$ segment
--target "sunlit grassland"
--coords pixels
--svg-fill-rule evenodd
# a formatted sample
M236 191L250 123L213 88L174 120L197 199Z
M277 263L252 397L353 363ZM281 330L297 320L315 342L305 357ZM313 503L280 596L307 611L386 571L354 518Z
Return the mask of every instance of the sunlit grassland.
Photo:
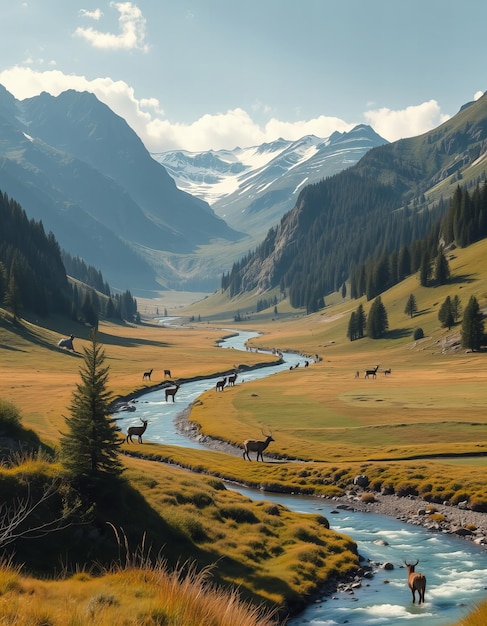
M101 626L159 625L174 626L211 623L217 626L232 626L236 624L247 626L270 626L276 623L271 611L242 601L237 591L228 592L214 586L208 571L197 572L193 569L168 572L163 562L153 565L142 563L121 568L114 567L101 577L94 577L87 573L82 572L67 580L41 581L21 574L20 570L5 564L0 568L0 607L1 623L22 626L46 625L53 626L84 626L89 623Z
M0 363L1 394L4 398L13 402L22 410L24 425L32 428L44 439L54 441L58 439L75 385L79 382L79 371L82 361L83 347L87 345L88 329L77 325L66 326L66 321L51 321L51 328L44 328L26 320L18 327L12 326L7 315L0 310L0 345L2 356ZM99 340L103 347L109 368L110 390L114 396L123 396L136 391L153 388L165 380L164 369L170 369L173 379L210 375L220 371L226 371L242 364L251 365L276 359L268 355L243 352L238 354L218 348L218 343L228 332L205 325L198 328L183 328L163 327L155 322L148 322L137 326L100 323ZM73 332L76 354L60 349L56 346L59 338ZM142 373L150 369L154 370L150 381L142 381Z
M486 352L470 354L447 347L458 334L458 326L448 331L439 327L438 310L447 295L459 294L464 307L473 293L485 308L487 299L486 241L454 253L451 284L437 288L421 288L413 276L381 296L388 312L390 332L385 339L350 341L345 337L349 318L360 302L332 298L337 303L310 317L279 305L280 315L265 311L240 324L229 323L233 310L252 310L256 301L231 302L222 316L209 298L192 306L194 314L202 313L202 322L181 328L165 328L148 319L138 326L100 323L99 335L109 366L109 388L116 397L151 388L164 380L163 369L171 369L173 379L208 375L272 359L268 355L219 349L216 342L227 333L217 326L257 330L264 332L252 345L298 351L323 360L257 381L242 383L242 373L235 388L206 392L193 406L189 418L199 424L203 432L241 446L242 441L272 431L275 440L264 453L265 463L247 462L240 456L153 444L123 446L123 451L142 455L145 459L126 458L126 475L151 507L187 537L214 567L222 581L241 585L246 594L279 603L284 596L292 599L331 574L348 572L355 562L345 539L331 536L319 520L279 510L279 516L218 486L209 475L266 489L329 496L344 494L358 473L367 473L373 490L392 487L399 495L416 494L433 502L466 500L483 511L487 505L485 475L487 435ZM58 440L78 377L89 329L52 319L46 329L29 319L17 328L11 325L8 314L0 310L0 366L1 396L20 407L24 425L52 444ZM76 335L74 355L56 348L57 339L72 332ZM403 313L408 294L415 293L420 312L412 320ZM3 606L20 607L20 599L49 597L51 592L21 593ZM118 624L115 618L102 617L110 601L97 605L98 624ZM377 379L364 379L364 369L380 364ZM415 342L411 334L416 327L424 328L425 339ZM194 470L195 474L164 465L165 461ZM143 371L153 368L152 382L142 381ZM103 577L95 585L103 596L105 581ZM83 612L93 595L79 601ZM279 550L282 545L291 546L283 555ZM392 374L385 377L384 368L392 368ZM363 301L366 312L371 304Z

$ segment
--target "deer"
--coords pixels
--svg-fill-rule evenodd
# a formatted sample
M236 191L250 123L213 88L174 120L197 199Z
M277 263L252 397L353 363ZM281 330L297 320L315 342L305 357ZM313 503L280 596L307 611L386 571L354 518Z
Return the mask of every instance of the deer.
M265 434L262 429L262 434L266 437L265 441L259 440L247 440L243 442L244 450L243 455L244 461L246 457L250 462L251 460L249 453L250 451L257 452L256 461L259 461L259 455L263 463L263 451L267 448L270 443L275 441L272 436L272 432L268 435Z
M172 378L171 371L168 369L164 369L164 377L169 376L167 377Z
M172 401L175 402L175 396L180 386L176 383L174 387L165 389L165 399L167 403L169 397L172 397Z
M146 379L151 380L151 376L153 371L153 369L152 369L143 373L142 381Z
M412 593L413 603L415 603L415 594L417 590L419 598L418 604L424 603L424 599L426 586L426 577L421 573L416 573L414 568L418 565L419 561L418 559L415 564L411 564L404 560L406 566L408 571L408 584L410 589Z
M228 385L234 386L237 378L237 374L235 371L235 373L229 376L228 377Z
M227 379L226 377L222 379L217 381L216 384L216 388L215 386L216 391L223 391L225 386L227 383Z
M369 378L367 377L371 376L374 378L376 378L378 369L379 369L379 365L378 365L373 369L371 369L365 370L365 373L364 378Z
M384 370L384 374L385 376L390 375L392 370L390 369L392 368L389 368Z
M141 419L142 426L130 426L127 431L126 442L130 442L133 443L132 436L136 435L138 438L138 442L142 445L142 436L146 429L148 424L148 420Z

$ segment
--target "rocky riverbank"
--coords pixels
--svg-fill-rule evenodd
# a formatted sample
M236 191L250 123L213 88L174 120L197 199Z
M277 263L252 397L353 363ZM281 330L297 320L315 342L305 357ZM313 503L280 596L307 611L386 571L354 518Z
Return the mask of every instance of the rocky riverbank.
M355 486L342 497L331 499L337 509L357 510L390 516L409 524L420 526L432 531L455 535L487 548L487 513L476 512L468 509L467 503L461 503L457 506L451 506L444 504L433 504L414 496L400 497L394 495L376 494ZM226 442L202 435L195 424L189 421L190 407L176 418L176 427L181 433L190 438L195 439L212 449L230 454L241 456L243 450ZM364 499L364 494L368 494L368 498ZM366 501L373 497L373 501Z

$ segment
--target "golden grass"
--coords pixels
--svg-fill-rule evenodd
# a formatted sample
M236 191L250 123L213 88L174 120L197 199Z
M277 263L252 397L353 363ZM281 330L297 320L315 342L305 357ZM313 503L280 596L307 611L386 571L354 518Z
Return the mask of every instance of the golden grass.
M276 624L275 612L243 601L237 591L223 590L213 585L208 569L198 573L194 567L183 567L170 573L163 562L151 567L143 563L138 566L115 569L98 578L82 573L66 580L40 581L20 574L19 570L5 565L0 568L0 624L22 626L85 626L90 623L99 626L187 626L191 625L232 626L236 624L244 626L271 626Z
M484 308L487 300L486 240L464 250L457 250L450 262L452 282L439 288L422 288L413 276L381 296L387 310L391 332L384 340L346 340L347 321L360 302L329 298L337 304L309 317L280 304L278 317L270 309L259 314L253 312L256 296L225 303L221 293L193 305L184 311L202 316L203 322L184 328L164 328L149 320L135 327L101 323L99 336L110 367L109 385L115 395L125 395L163 381L163 369L170 368L175 379L222 372L242 363L249 365L270 358L259 354L218 349L217 342L225 333L216 326L229 326L235 311L248 312L250 319L239 327L262 330L264 335L252 343L257 346L295 350L308 355L320 354L322 362L226 390L222 393L207 392L194 407L190 416L206 433L238 443L249 437L259 437L261 430L272 428L275 440L264 455L280 455L282 460L256 464L220 453L170 448L149 443L133 449L148 459L127 459L128 473L150 503L189 534L219 546L226 553L238 552L240 526L231 516L245 515L248 504L232 503L221 538L205 516L215 504L198 509L198 524L193 524L195 502L178 502L186 489L167 468L150 459L168 460L196 470L265 487L328 495L344 491L357 473L367 473L375 490L392 484L398 493L416 493L432 501L467 499L485 505L487 498L483 477L486 461L486 381L485 353L471 354L447 348L460 329L441 330L436 314L447 295L459 294L464 308L473 293ZM88 329L70 326L65 320L51 320L49 329L25 320L19 328L11 325L8 315L0 311L0 332L2 396L21 408L24 425L35 430L46 441L55 443L64 427L64 416L79 378L80 354L88 336ZM306 581L323 572L320 553L313 559L314 548L299 543L285 558L275 554L264 565L252 562L252 554L275 553L278 548L257 529L261 522L249 525L244 558L248 558L248 575L230 574L228 580L245 583L252 592L262 593L264 578L274 572L277 580L285 571L296 588L307 589ZM73 331L78 354L67 353L56 348L57 339ZM380 370L376 380L364 380L363 370L377 364L393 370L387 378ZM403 313L410 292L416 296L420 313L412 320ZM195 501L204 502L204 487L193 476L188 478ZM328 566L345 572L352 562L327 555ZM303 520L288 523L293 540L303 539ZM426 338L414 343L411 332L420 325ZM142 372L154 367L153 383L142 382ZM266 588L271 601L282 597L282 591ZM156 466L167 477L152 479ZM252 589L253 572L263 577ZM292 463L293 458L306 459L305 463ZM308 518L304 526L316 524ZM41 610L36 621L43 623ZM363 301L366 312L371 304Z

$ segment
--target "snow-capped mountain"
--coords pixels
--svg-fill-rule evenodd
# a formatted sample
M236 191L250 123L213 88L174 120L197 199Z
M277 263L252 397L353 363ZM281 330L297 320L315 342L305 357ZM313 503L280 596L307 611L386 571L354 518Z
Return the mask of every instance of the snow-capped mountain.
M152 154L153 158L160 162L175 181L178 188L209 203L218 216L222 218L233 228L258 239L264 237L268 229L276 225L284 214L293 208L300 191L307 185L331 176L357 163L367 151L374 147L388 143L369 126L359 125L346 133L336 132L326 139L313 136L306 136L296 141L287 141L283 139L253 147L197 153L182 151L176 151Z

